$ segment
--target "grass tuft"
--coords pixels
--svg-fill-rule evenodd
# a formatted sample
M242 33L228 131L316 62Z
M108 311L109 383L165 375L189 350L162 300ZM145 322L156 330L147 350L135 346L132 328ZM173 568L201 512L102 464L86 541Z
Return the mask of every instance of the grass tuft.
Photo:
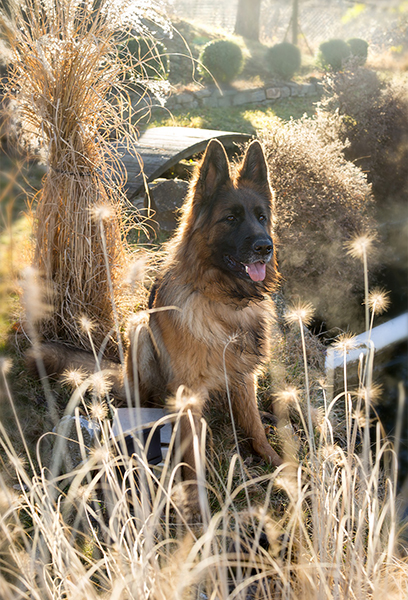
M89 314L90 307L97 323L94 338L98 346L103 344L106 333L117 328L118 315L112 303L110 285L113 289L116 307L124 296L122 277L128 258L125 242L124 206L128 205L122 188L125 178L115 138L122 138L130 145L136 138L136 132L131 126L131 101L126 89L126 75L132 64L124 62L117 45L136 28L143 30L143 18L159 19L158 4L134 6L125 0L83 3L59 0L44 3L39 0L25 0L21 2L10 2L8 13L2 13L0 25L9 48L10 65L6 91L10 127L21 145L31 154L41 157L47 167L42 188L37 198L34 222L34 260L44 285L45 302L54 307L52 313L41 319L40 334L47 339L62 339L89 349L89 338L77 325L79 316ZM107 345L108 352L117 354L115 335L111 335ZM109 281L107 280L106 257L109 265ZM100 236L101 219L105 237Z

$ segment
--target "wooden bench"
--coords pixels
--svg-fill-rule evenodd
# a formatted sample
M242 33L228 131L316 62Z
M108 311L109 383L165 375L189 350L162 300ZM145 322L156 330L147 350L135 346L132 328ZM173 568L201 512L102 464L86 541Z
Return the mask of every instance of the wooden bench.
M182 160L191 159L194 155L204 151L209 141L213 138L219 139L227 150L233 149L250 140L252 136L248 134L222 131L181 127L161 127L149 129L143 133L135 146L139 158L123 146L119 146L119 151L122 156L121 160L127 172L126 194L130 200L142 193L145 185L143 178L148 183L159 177Z

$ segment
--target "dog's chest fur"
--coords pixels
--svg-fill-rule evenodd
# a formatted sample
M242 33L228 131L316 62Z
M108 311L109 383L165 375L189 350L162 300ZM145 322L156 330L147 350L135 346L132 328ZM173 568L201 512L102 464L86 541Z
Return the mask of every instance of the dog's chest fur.
M176 305L178 309L152 315L152 319L158 328L164 347L172 349L166 357L162 356L163 368L171 372L170 379L182 381L191 388L209 389L215 391L224 390L226 385L226 373L231 384L242 384L248 374L253 373L268 358L271 322L273 315L272 303L267 299L239 310L235 306L217 302L202 295L201 293L183 286L179 288L171 303L167 301L167 305Z

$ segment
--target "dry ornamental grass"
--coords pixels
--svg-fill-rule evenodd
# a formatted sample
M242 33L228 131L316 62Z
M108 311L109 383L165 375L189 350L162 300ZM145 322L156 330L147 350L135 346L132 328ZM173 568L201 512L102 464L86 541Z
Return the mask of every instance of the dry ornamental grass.
M111 134L131 143L137 134L130 125L131 117L130 99L126 90L126 73L134 66L121 58L117 44L135 31L143 30L142 18L159 20L159 3L131 2L124 0L85 3L66 0L51 2L28 0L22 3L10 2L9 15L3 14L1 20L2 29L9 46L10 68L7 91L10 120L18 139L30 152L40 156L47 166L42 189L37 199L34 230L35 241L34 262L45 282L46 302L55 309L41 321L40 333L47 339L60 339L89 348L88 338L77 324L81 316L92 316L96 323L95 340L99 348L108 338L108 348L115 354L116 335L111 335L120 320L121 299L125 296L122 284L127 255L124 237L123 211L127 201L122 189L125 176ZM128 121L123 120L126 111Z

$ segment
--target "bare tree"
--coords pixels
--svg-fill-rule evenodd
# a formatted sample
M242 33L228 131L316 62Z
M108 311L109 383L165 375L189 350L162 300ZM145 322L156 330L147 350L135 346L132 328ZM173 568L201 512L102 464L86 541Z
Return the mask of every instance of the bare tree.
M260 16L261 0L239 0L238 5L234 33L250 40L259 41L260 27Z

